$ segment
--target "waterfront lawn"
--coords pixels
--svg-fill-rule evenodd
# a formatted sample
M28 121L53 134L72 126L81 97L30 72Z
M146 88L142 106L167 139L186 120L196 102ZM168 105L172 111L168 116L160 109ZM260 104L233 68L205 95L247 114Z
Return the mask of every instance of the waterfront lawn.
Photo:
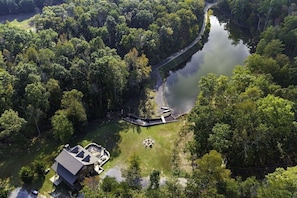
M146 128L147 127L137 127L122 121L115 121L107 122L103 124L93 123L89 124L85 133L70 142L70 146L74 146L78 144L85 146L90 143L94 142L103 146L110 152L111 158L103 167L106 173L111 167L118 166L124 168L128 166L130 157L135 154L140 157L141 170L142 176L149 176L152 170L160 170L162 174L167 176L171 174L171 163L174 146L183 122L178 122ZM41 193L46 194L54 189L47 176L40 191ZM153 139L155 143L152 148L145 148L142 143L144 139L148 138L148 137ZM52 169L49 175L52 175Z
M117 166L121 166L123 169L129 165L129 160L132 155L137 155L140 160L142 175L147 177L153 169L160 170L163 174L167 175L171 174L172 167L171 165L173 150L180 130L182 126L182 122L176 122L169 124L161 125L150 127L138 127L131 124L123 123L121 124L126 126L122 128L116 136L115 133L113 124L108 124L93 130L89 132L86 136L83 141L78 142L84 146L93 141L97 143L101 144L107 148L111 153L111 160L103 167L106 171L110 168ZM143 140L149 138L153 139L155 142L152 148L145 148L143 145ZM116 137L117 141L112 143L107 140L101 138L108 135L99 136L99 134L109 133L112 136Z
M183 122L179 122L146 128L147 127L137 127L120 120L115 120L104 123L94 122L88 125L85 130L86 131L75 137L69 142L70 146L74 146L80 144L85 147L88 143L95 142L105 147L111 153L111 159L102 167L106 170L115 166L121 166L123 169L129 165L129 160L133 154L137 155L140 159L142 175L147 176L155 169L162 171L163 174L167 175L171 174L171 164L173 149L181 127ZM18 173L22 166L30 165L36 159L41 160L45 163L46 168L50 167L54 160L64 145L59 142L54 140L50 134L46 137L42 135L42 138L34 139L29 142L25 142L18 147L1 146L0 171L0 178L10 178L11 183L16 186L21 186L22 184L19 178ZM47 194L53 190L53 186L49 179L55 173L51 170L43 180L39 180L33 184L25 187L28 189L37 189L42 194ZM152 138L155 142L152 148L145 148L143 145L143 140L147 138Z

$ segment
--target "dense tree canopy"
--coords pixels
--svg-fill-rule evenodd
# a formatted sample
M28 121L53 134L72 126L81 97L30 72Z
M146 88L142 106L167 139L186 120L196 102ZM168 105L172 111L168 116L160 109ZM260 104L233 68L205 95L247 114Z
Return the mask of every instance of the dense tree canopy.
M151 63L155 63L172 53L185 46L197 36L200 26L202 25L204 0L187 1L185 2L179 0L175 0L170 3L163 1L156 3L149 1L114 1L105 0L98 2L94 0L87 3L79 1L72 1L68 4L63 4L59 6L45 7L41 15L37 17L35 21L38 31L44 30L52 28L56 32L61 35L63 34L69 38L78 37L83 37L88 41L95 37L99 36L108 47L115 48L122 57L129 52L132 48L136 48L139 52L147 55Z
M253 32L261 32L265 29L270 26L279 25L280 21L283 21L286 16L291 15L296 15L297 13L296 0L289 0L291 1L283 0L264 0L260 1L254 0L219 0L219 5L224 12L226 12L234 20L239 24L248 28Z
M42 135L50 129L53 136L62 142L68 141L72 135L81 131L81 126L90 120L106 116L107 112L122 109L133 97L138 98L148 85L148 79L152 70L152 65L189 44L197 35L202 25L204 0L194 0L151 1L145 0L92 0L86 1L72 0L65 1L53 0L48 1L34 0L6 1L0 0L0 14L27 12L43 8L41 13L35 16L36 33L12 27L9 23L0 26L0 141L4 144L16 134L25 134L23 138ZM231 77L209 74L201 78L199 85L200 92L195 106L188 117L190 128L194 133L194 139L188 147L192 150L193 172L188 175L188 183L184 189L175 178L166 182L164 188L159 188L159 171L152 172L150 189L140 192L141 163L135 155L131 162L131 166L123 173L127 180L119 183L112 178L106 178L103 182L101 188L90 189L85 187L84 192L86 196L114 196L131 197L136 196L161 197L277 197L296 196L295 168L277 169L274 173L268 174L263 182L247 176L255 175L260 177L280 166L296 165L297 161L296 143L297 61L296 57L297 49L296 31L297 25L297 1L273 0L219 0L219 8L230 16L238 25L246 27L259 39L255 54L248 57L243 66L236 66ZM19 173L24 182L31 182L34 175L28 167L23 167ZM231 170L235 176L249 177L245 180L231 178ZM1 192L5 188L0 186ZM43 6L61 4L54 6Z
M296 164L294 147L296 136L296 83L295 79L296 55L295 46L291 44L295 42L296 37L292 35L296 28L294 20L296 20L294 1L248 1L240 0L236 1L222 0L218 3L222 10L230 13L232 18L252 31L253 23L258 24L260 40L256 48L256 52L248 57L243 66L238 66L233 70L233 74L230 78L213 74L202 77L199 83L200 92L195 106L189 116L195 135L195 141L192 147L196 149L195 155L200 156L214 149L222 153L228 161L228 165L234 173L245 176L251 174L241 170L251 170L252 174L263 177L263 173L256 172L257 167L271 167L266 170L271 171L280 164L284 166Z
M196 136L197 152L198 156L206 152L210 149L215 149L225 154L231 167L257 166L280 163L286 163L290 156L295 156L295 152L285 145L291 145L294 140L296 127L294 113L294 103L286 99L281 97L277 94L279 87L272 82L269 77L262 74L254 74L249 71L247 67L238 66L234 71L232 78L210 74L204 77L200 81L200 94L196 104L189 117L190 121L196 123L193 127Z
M27 123L25 129L26 135L41 134L43 126L52 123L66 114L67 120L71 122L75 131L79 131L80 126L88 120L105 116L108 111L121 109L124 103L130 100L132 95L137 98L147 85L151 70L151 65L156 63L165 57L185 46L196 37L203 20L203 13L204 0L187 1L175 0L168 3L164 1L157 3L150 1L121 1L101 0L81 1L71 0L66 3L62 1L51 1L23 0L21 1L1 1L1 9L10 3L16 7L6 10L10 13L17 12L28 12L36 7L43 8L41 13L35 16L34 22L36 27L36 32L19 29L6 24L0 26L0 114L9 109L19 113L20 117L25 119ZM66 128L72 131L69 122ZM55 4L55 6L42 6ZM59 131L56 127L55 132Z

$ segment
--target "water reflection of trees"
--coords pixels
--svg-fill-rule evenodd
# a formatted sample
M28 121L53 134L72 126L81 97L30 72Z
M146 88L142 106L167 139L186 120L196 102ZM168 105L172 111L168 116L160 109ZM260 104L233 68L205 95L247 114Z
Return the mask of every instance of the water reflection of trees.
M213 13L218 19L221 24L224 24L224 29L227 30L229 34L228 38L233 41L231 42L236 45L242 40L243 44L247 46L249 49L251 53L255 52L257 43L258 43L258 35L254 35L250 32L248 28L244 27L234 23L235 22L231 21L229 17L221 13L216 9L215 8Z

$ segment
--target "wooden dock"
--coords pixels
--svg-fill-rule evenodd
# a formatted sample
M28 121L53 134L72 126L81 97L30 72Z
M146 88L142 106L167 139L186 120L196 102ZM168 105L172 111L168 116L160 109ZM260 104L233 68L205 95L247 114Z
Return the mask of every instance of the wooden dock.
M150 119L146 118L141 118L137 116L131 115L126 116L128 117L123 118L124 121L131 123L138 126L142 126L144 127L157 125L169 123L174 122L180 121L179 120L175 118L170 114L166 116L162 116L159 118L154 118Z

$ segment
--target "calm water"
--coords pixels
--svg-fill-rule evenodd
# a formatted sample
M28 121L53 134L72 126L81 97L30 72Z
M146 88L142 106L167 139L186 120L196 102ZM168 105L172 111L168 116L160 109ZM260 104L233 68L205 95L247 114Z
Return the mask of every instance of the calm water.
M170 73L165 86L165 96L169 106L174 109L174 114L177 115L188 113L193 107L198 95L198 83L201 77L209 73L215 73L230 76L234 67L237 65L242 65L243 62L250 53L248 48L240 39L240 42L233 42L229 37L229 32L224 29L225 24L220 24L216 16L211 16L210 19L211 27L209 35L208 42L204 45L203 49L195 53L185 65L182 69Z

